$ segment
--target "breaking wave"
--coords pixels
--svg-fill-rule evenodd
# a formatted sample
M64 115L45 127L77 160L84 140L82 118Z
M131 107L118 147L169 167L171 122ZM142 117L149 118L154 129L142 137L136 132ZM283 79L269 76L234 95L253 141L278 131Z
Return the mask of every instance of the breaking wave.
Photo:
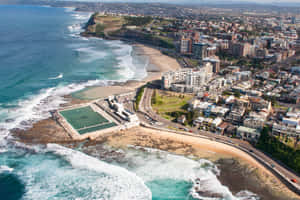
M231 200L258 200L259 198L257 195L249 191L241 191L235 195L230 191L228 187L223 185L218 179L218 176L220 172L216 165L209 161L204 159L197 160L176 155L166 152L154 149L142 148L142 151L131 150L125 153L127 159L129 163L127 167L144 180L147 185L150 185L153 195L158 191L153 191L155 188L152 183L165 180L170 183L175 182L178 188L178 182L188 184L190 182L191 186L189 190L190 198L205 200L224 200L222 199ZM174 195L171 192L170 195ZM151 188L152 184L153 188Z
M91 80L83 83L78 83L70 84L66 86L60 86L44 89L43 89L36 95L32 95L24 98L15 102L10 105L13 108L0 108L0 115L7 116L0 123L0 140L9 135L9 130L14 128L18 128L22 129L31 128L32 124L40 120L45 119L51 116L49 111L53 110L58 109L60 105L67 102L64 96L76 91L83 89L86 87L96 85L106 85L106 81L95 80Z
M63 73L61 73L58 75L59 76L53 77L47 78L51 80L59 79L63 78Z
M16 144L14 148L10 150L15 153L4 154L0 158L1 162L16 166L15 169L10 168L7 166L0 166L0 173L12 173L26 187L21 199L29 200L50 199L71 199L90 200L94 199L109 200L152 200L151 192L139 177L123 168L106 163L78 151L66 148L56 144L49 144L45 147L40 146L28 147L26 145Z
M13 171L13 168L11 168L5 165L0 165L0 174L3 173L9 173Z
M119 74L123 77L125 77L129 79L140 80L147 76L147 72L146 69L149 63L149 59L147 58L141 58L137 56L133 55L135 54L133 47L120 41L106 41L106 45L107 43L113 50L113 52L116 56L118 63L116 67Z
M77 51L81 62L88 63L90 63L96 61L100 59L103 59L106 55L107 57L107 53L102 50L98 50L94 47L82 47L75 50Z

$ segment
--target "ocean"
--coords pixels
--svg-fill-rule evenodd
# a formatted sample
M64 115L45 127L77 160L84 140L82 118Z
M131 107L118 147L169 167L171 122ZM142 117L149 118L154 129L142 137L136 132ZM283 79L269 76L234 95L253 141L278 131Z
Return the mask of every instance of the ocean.
M88 155L80 149L72 149L55 144L41 145L28 145L15 141L9 131L14 128L27 129L35 122L50 117L49 111L56 109L65 102L64 96L93 85L106 85L117 81L138 80L146 76L147 58L142 59L135 56L135 51L133 47L120 41L106 41L101 39L80 37L80 33L84 24L88 19L91 13L84 13L76 12L71 8L55 8L44 6L8 6L0 5L0 198L6 200L15 200L19 199L38 200L43 199L94 200L140 200L195 199L194 187L199 187L203 194L217 194L223 197L201 197L201 199L216 199L233 200L260 199L256 194L246 191L233 195L227 187L221 184L217 177L219 171L216 165L207 160L188 158L153 149L142 149L138 147L131 147L125 150L120 149L114 150L122 155L122 161L114 158L109 161ZM196 183L198 177L201 181Z

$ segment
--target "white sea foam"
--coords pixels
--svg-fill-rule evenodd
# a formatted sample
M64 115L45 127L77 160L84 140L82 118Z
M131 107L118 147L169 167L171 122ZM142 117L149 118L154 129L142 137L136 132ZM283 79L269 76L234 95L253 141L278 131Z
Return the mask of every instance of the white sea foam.
M116 66L118 69L118 73L123 77L130 79L140 80L147 76L146 68L149 63L149 60L145 60L144 64L139 62L133 58L133 47L120 41L106 41L106 45L107 44L113 49L113 53L117 55L116 59L118 60L118 65Z
M258 200L260 199L259 196L249 191L245 190L244 191L240 191L240 192L236 194L236 197L240 200Z
M66 86L59 86L51 88L42 89L39 94L28 96L11 103L13 108L0 108L0 116L5 116L6 120L3 122L0 121L0 141L3 142L3 138L9 136L9 130L13 128L26 128L30 127L33 123L39 120L47 118L50 116L49 111L57 108L63 103L65 103L63 96L82 89L88 86L91 86L97 84L105 84L107 81L93 80L87 82L75 84L71 84ZM85 13L75 12L73 8L65 8L65 12L71 12L75 20L74 24L69 26L70 33L78 36L81 31L83 25L89 17L90 17L91 13ZM99 52L92 49L87 48L85 49L79 49L80 52L86 50L87 55L85 60L83 57L83 61L88 62L98 59L103 58L106 54L103 52ZM48 79L60 79L64 77L62 73L55 77L51 77Z
M150 200L152 197L151 191L146 186L142 180L133 173L123 168L108 164L85 154L56 144L49 144L46 146L29 146L20 144L16 144L10 157L2 158L6 164L17 165L16 169L12 169L5 165L0 166L0 173L9 173L13 172L21 181L26 187L25 193L21 198L25 200L55 199L71 199L90 200L94 199L109 200Z
M84 31L83 26L84 28L84 24L85 25L92 14L93 13L87 12L78 12L74 11L74 8L66 8L65 12L72 12L71 16L72 16L74 20L73 24L69 25L68 28L68 29L70 33L69 35L74 38L84 38L80 36L80 33Z
M140 178L125 169L107 164L82 153L53 144L48 145L46 149L42 149L38 146L30 146L11 140L2 139L9 135L9 130L13 128L27 128L31 127L33 123L49 117L50 115L49 111L57 109L62 104L67 102L63 96L82 89L88 86L100 84L105 85L107 81L94 80L88 82L43 89L38 94L29 96L12 103L13 108L1 108L0 113L10 117L4 122L0 122L0 152L5 152L10 149L7 143L17 149L24 150L25 156L17 159L22 161L22 169L17 174L18 176L26 186L26 193L22 199L82 199L96 199L107 200L105 199L136 200L151 199L151 193ZM102 54L91 47L87 47L84 49L79 49L79 53L87 53L92 57L88 57L88 63L93 59L98 58L107 54ZM65 159L72 167L61 163L61 159L47 159L49 151ZM80 21L69 28L70 33L76 36L80 33L79 25ZM76 20L85 20L89 18L78 15L73 15ZM1 166L0 170L12 171L14 169ZM53 78L62 78L63 74Z
M74 14L70 15L73 17L78 20L84 21L82 20L88 20L89 19L91 14L87 12L80 12L82 13L78 12L74 12Z
M116 199L129 200L144 200L152 198L151 192L145 185L143 181L139 177L123 168L105 163L93 157L91 157L81 152L66 148L56 144L47 144L47 150L56 154L62 157L70 163L72 167L76 169L93 171L101 174L100 179L93 183L94 184L99 186L99 183L101 183L102 192L104 192L101 199L108 199L112 200ZM87 186L94 189L92 185ZM87 197L83 199L88 199Z
M115 69L117 69L117 73L122 76L121 81L132 79L139 80L143 79L147 75L146 70L147 64L148 66L148 61L146 60L145 64L138 63L133 59L132 54L133 50L132 46L131 46L120 41L105 41L106 44L113 48L113 52L116 56L118 63ZM75 20L73 24L68 26L69 31L71 37L75 38L79 38L84 41L93 40L103 40L98 38L89 38L81 37L80 34L83 30L83 27L87 21L90 17L92 13L75 12L75 10L71 15ZM98 50L94 47L86 46L75 49L78 53L79 51L80 61L86 63L93 62L100 59L104 58L108 54L102 50Z
M145 156L144 151L130 151L125 153L126 157L129 161L131 163L129 168L133 169L134 172L146 182L162 179L181 180L192 182L193 186L190 192L193 197L198 199L213 200L213 199L218 200L224 199L229 200L245 200L247 199L252 200L256 200L260 198L258 196L248 191L242 191L236 195L233 195L230 190L219 181L217 177L220 172L218 168L212 162L203 159L197 160L190 159L182 156L175 155L165 152L153 149L142 149L149 153ZM198 195L197 190L203 194L212 194L223 197L221 198L212 198Z
M69 31L72 33L77 33L81 31L82 30L82 26L79 24L76 24L68 26Z
M106 55L107 57L107 53L106 52L102 50L98 50L94 47L83 47L81 48L77 48L76 51L78 52L79 56L81 62L86 63L94 62L94 61L105 58Z
M10 118L3 122L0 123L0 140L9 135L9 130L14 128L18 128L25 129L31 127L33 123L46 118L50 117L49 111L53 110L58 109L61 104L66 103L66 101L63 96L82 89L89 86L98 85L106 85L107 81L93 80L82 83L78 83L70 84L66 86L59 86L51 88L43 89L38 93L40 94L30 96L25 99L15 102L15 108L4 108L0 110L0 112L5 113Z
M53 77L47 78L51 80L59 79L63 78L63 73L61 73L58 75L59 76Z
M2 121L0 119L0 140L9 135L9 130L15 128L26 128L31 127L32 124L42 119L48 118L50 115L49 111L57 109L61 104L66 103L63 96L82 89L85 87L100 84L105 86L108 80L92 80L87 82L75 84L71 84L66 86L59 86L51 88L42 89L39 94L28 96L11 103L13 108L8 108L2 107L0 110L0 114ZM133 64L133 59L131 55L132 47L120 41L109 41L110 45L116 48L114 51L119 62L120 73L124 75L117 81L126 81L132 78L135 71L139 71ZM78 52L80 61L87 63L102 59L106 57L108 53L101 49L98 50L94 45L91 45L91 41L83 41L79 43L75 43L73 47L76 52ZM76 12L73 16L82 19L84 18L78 16L84 15L87 19L91 13L80 13ZM63 78L63 74L60 74L56 77L51 77L48 79L56 79ZM100 39L95 38L91 38L87 40L96 40L99 42ZM142 77L140 74L138 77Z
M1 147L0 145L0 153L4 153L8 151L5 147L5 150L3 147L5 146Z
M9 173L13 171L14 169L9 167L5 165L0 165L0 173Z
M10 173L13 171L26 187L25 193L21 198L25 200L54 199L72 199L89 200L93 199L110 200L149 200L153 198L150 190L146 186L141 178L123 168L106 163L85 154L81 152L66 148L57 144L49 144L45 146L37 145L28 145L11 140L14 148L10 150L15 153L17 157L11 156L4 159L5 163L9 163L13 164L20 163L15 170L5 165L0 166L0 173Z

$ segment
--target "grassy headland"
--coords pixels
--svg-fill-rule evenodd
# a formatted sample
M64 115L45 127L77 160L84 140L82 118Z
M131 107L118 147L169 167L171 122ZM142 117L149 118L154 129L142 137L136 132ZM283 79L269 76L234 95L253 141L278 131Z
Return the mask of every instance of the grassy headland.
M138 43L153 45L165 48L172 49L175 47L173 43L173 38L169 37L165 31L158 25L167 23L164 20L154 19L151 17L141 17L123 16L107 15L103 15L98 13L94 13L90 18L86 25L85 30L82 34L84 36L88 36L99 37L109 39L121 39L134 42L140 42Z

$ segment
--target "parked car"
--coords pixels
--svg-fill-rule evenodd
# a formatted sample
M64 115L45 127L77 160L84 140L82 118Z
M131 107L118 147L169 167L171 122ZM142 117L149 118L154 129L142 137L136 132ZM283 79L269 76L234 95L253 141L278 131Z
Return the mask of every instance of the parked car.
M296 183L299 182L295 179L291 179L292 182Z

